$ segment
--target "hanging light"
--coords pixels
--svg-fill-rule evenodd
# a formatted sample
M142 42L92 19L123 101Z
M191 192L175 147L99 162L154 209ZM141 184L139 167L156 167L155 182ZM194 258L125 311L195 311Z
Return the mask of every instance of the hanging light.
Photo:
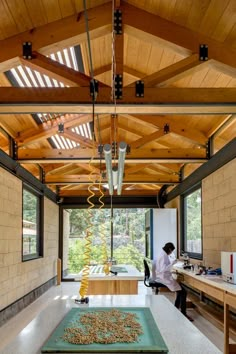
M127 144L124 142L120 142L119 147L119 151L118 168L118 177L117 190L117 194L120 195L121 193L123 180L124 170L125 158L126 154Z
M106 168L107 174L108 184L110 195L113 195L113 183L112 166L112 152L111 145L109 144L105 144L103 148L104 155L106 164Z

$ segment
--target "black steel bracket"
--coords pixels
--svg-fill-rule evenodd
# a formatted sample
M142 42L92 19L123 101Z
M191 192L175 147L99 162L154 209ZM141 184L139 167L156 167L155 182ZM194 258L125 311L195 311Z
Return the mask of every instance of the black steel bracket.
M32 59L32 43L30 42L23 42L23 58L26 59L30 59L28 60Z
M122 29L122 11L118 9L114 11L114 31L116 35L118 35L122 34L123 30Z
M204 44L201 44L199 47L199 60L202 61L207 61L208 59L208 45Z
M18 158L18 146L15 140L11 137L9 139L9 154L12 159L17 160Z
M122 99L123 83L123 78L121 74L117 74L116 76L115 74L115 98L118 99Z
M90 96L94 98L92 99L96 99L97 95L98 95L99 85L97 80L91 80L90 83Z
M144 97L144 82L141 80L137 80L139 81L136 81L135 91L136 97Z

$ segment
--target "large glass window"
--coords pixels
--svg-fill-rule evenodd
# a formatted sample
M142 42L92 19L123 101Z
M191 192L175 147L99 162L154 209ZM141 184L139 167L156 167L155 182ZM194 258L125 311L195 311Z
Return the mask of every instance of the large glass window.
M134 265L138 270L143 270L143 259L145 256L145 209L113 209L112 214L110 209L67 209L69 216L69 226L64 237L64 245L67 249L68 255L64 254L63 259L68 263L63 266L68 269L67 273L72 275L80 272L84 264L84 257L86 241L86 236L88 232L91 234L90 239L91 244L89 254L90 264L103 264L106 258L113 257L118 264L129 264Z
M40 232L41 232L40 222L41 212L41 196L27 188L25 186L23 189L23 230L22 253L22 257L23 261L33 259L42 256L42 241Z
M200 259L202 258L202 218L201 205L202 207L201 198L201 188L197 187L199 188L192 190L187 193L182 197L183 229L182 250L187 253L190 257Z

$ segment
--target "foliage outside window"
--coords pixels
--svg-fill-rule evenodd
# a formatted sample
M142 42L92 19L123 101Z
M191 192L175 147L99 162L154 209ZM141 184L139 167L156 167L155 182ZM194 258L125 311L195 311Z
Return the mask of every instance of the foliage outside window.
M103 225L105 233L108 257L111 257L111 235L113 240L113 258L120 264L129 264L134 265L137 269L142 270L143 268L143 259L145 255L145 209L113 209L113 217L111 221L111 210L105 208L101 210L97 209L90 210L92 214L90 233L92 231L91 244L90 264L102 264L104 256L101 245L101 225ZM85 242L86 231L89 225L88 209L70 209L70 214L69 254L68 269L69 273L78 273L83 267L83 257ZM113 236L111 233L111 222L113 222Z
M23 260L28 260L40 257L41 255L40 224L40 196L32 192L25 188L23 188L23 235L22 256Z
M202 220L201 205L202 207L201 198L201 188L199 188L183 196L183 228L184 226L183 233L184 238L183 241L183 250L189 254L192 258L196 258L200 259L202 256Z

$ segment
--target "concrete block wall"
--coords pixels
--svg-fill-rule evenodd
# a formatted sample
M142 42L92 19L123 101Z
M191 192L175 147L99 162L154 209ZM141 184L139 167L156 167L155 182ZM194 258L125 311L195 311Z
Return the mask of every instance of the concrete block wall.
M202 182L202 211L203 233L203 255L206 266L220 267L221 263L220 255L222 251L236 251L236 158L207 177Z
M0 285L0 310L10 305L44 283L56 276L56 261L58 257L58 206L46 198L44 200L45 213L44 214L44 257L30 261L22 262L22 181L5 170L0 167Z
M63 210L63 266L62 264L63 274L66 276L68 273L68 267L69 243L70 225L69 216L70 216L68 211L67 210Z
M203 260L206 266L211 266L216 268L221 266L221 251L232 251L236 252L236 158L207 177L202 182L202 221L203 243ZM180 208L179 196L165 205L166 208ZM178 227L178 235L180 235L180 231ZM180 214L178 211L178 220Z

